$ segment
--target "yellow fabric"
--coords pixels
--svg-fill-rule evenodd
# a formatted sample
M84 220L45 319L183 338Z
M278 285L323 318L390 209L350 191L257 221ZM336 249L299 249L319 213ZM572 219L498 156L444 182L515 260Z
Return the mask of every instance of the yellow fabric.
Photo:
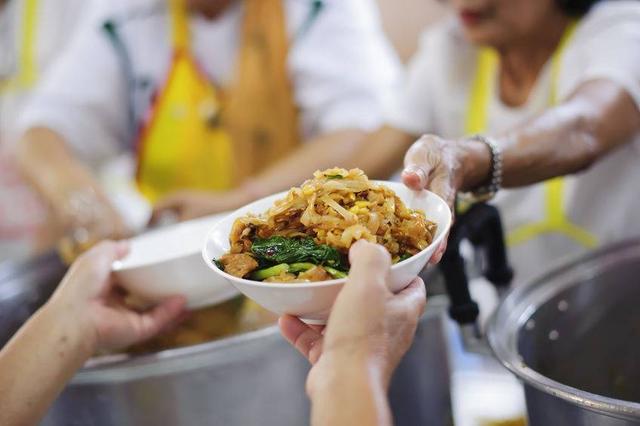
M24 90L33 87L37 79L36 48L38 21L39 0L24 0L21 25L21 33L20 40L18 73L15 77L5 81L0 81L0 93L12 90Z
M544 182L545 200L545 209L544 218L540 221L524 225L510 232L507 236L507 245L512 246L518 245L533 239L542 234L555 233L563 234L570 239L583 246L590 248L597 246L597 238L590 232L572 223L564 208L565 179L561 178L555 178ZM487 117L489 97L493 90L498 62L497 54L489 48L484 48L479 51L477 62L476 75L473 82L465 126L468 135L480 133L486 129L488 121ZM557 85L562 57L564 50L576 27L576 23L572 22L568 27L558 47L551 60L551 84L549 100L549 106L557 104Z
M228 190L294 148L298 143L297 113L295 108L286 66L288 47L282 0L245 0L245 10L235 80L225 95L216 89L199 70L191 53L187 13L184 0L169 0L173 39L174 59L169 76L139 141L137 181L141 192L151 201L178 189Z
M298 113L287 69L287 59L289 47L284 10L282 0L244 0L245 8L245 15L242 32L242 47L239 53L237 68L236 79L230 90L228 103L223 119L233 138L236 153L234 165L236 180L241 181L272 164L296 148L300 141L298 122Z

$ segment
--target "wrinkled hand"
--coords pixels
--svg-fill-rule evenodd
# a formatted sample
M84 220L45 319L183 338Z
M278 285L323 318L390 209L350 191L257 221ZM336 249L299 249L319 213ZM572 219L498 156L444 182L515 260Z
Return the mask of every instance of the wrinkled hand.
M452 207L455 201L456 193L460 187L462 179L462 150L459 144L453 141L448 141L433 135L424 135L410 147L405 156L402 178L405 185L414 190L427 189L439 195Z
M138 312L127 307L124 302L122 293L115 283L111 273L112 263L125 256L128 251L128 245L124 242L102 242L78 258L71 268L50 300L47 304L58 310L63 315L72 315L77 326L82 328L88 343L92 345L92 350L116 350L147 339L178 322L186 304L183 296L176 296L169 298L148 311Z
M307 389L310 394L323 378L330 377L336 364L346 359L367 363L373 366L384 386L388 386L392 374L397 365L410 346L414 336L418 321L425 309L426 299L424 284L418 277L406 288L395 295L390 292L387 285L391 261L389 254L383 247L360 240L350 250L351 269L348 280L336 300L326 327L310 326L291 316L285 316L280 319L280 327L284 337L314 364L307 380Z
M156 203L151 219L152 224L156 224L164 214L170 214L175 215L178 221L184 221L200 217L232 210L236 209L251 201L249 197L240 191L214 192L190 190L184 190L170 194Z
M74 191L60 195L62 199L53 203L55 215L64 232L59 244L60 252L69 264L82 253L98 242L106 238L113 238L117 239L126 237L131 233L119 214L102 193L97 192L90 188Z
M402 178L404 184L414 190L428 189L443 198L455 215L455 205L456 195L461 186L464 175L463 164L464 151L460 144L454 141L448 141L433 135L424 135L410 147L405 156ZM445 238L430 260L432 264L438 263L442 258L447 248L447 238Z

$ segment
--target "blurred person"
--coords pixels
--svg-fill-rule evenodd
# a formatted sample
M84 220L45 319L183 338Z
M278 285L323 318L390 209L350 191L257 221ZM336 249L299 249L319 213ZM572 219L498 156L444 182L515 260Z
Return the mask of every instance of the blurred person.
M383 425L392 422L386 394L393 371L410 345L426 301L424 285L419 277L396 296L389 292L386 282L391 264L390 256L382 247L362 241L354 245L350 253L352 266L349 279L337 298L324 333L291 317L282 317L281 322L282 334L315 364L308 375L307 390L312 402L312 425L352 424ZM112 262L126 255L127 247L124 243L103 242L78 259L51 298L16 334L0 352L0 423L8 426L38 423L67 382L96 350L112 350L150 337L179 320L185 302L182 297L171 297L144 314L132 311L122 304L115 284L110 275Z
M76 0L0 0L0 78L0 260L25 256L51 245L53 236L46 206L22 178L11 155L11 150L18 137L17 121L36 85L51 67L55 60L68 44L80 23L85 21L94 1Z
M316 143L362 137L381 123L383 98L396 81L398 65L381 29L371 0L139 0L132 2L123 0L106 4L102 24L84 30L34 97L20 123L25 132L20 144L19 158L22 168L65 227L72 243L91 242L108 235L126 235L133 224L118 208L112 189L131 194L127 184L135 178L137 188L150 203L178 190L215 190L224 192L205 206L196 205L189 211L178 210L180 220L234 208L266 193L255 176L281 159L297 153L302 142L323 135ZM314 166L304 168L305 176L316 170ZM129 210L140 210L135 203L129 203ZM290 170L278 169L277 173L287 175Z
M410 64L405 84L388 107L387 125L366 139L340 144L343 167L359 166L371 177L385 177L401 166L406 152L404 180L411 188L429 188L444 196L453 206L457 192L466 193L462 204L491 199L502 186L494 201L502 213L511 258L519 283L529 279L553 265L597 246L640 234L636 213L640 208L637 185L640 180L640 54L640 2L619 0L452 0L447 3L457 15L425 32L419 50ZM322 163L320 149L309 146L305 155ZM413 145L415 139L428 132L438 136L425 136ZM333 148L327 145L322 147L328 154Z

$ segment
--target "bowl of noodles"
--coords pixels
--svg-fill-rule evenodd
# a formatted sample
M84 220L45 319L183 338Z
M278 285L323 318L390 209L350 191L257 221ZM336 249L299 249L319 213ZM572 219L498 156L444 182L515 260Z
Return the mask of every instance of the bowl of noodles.
M208 234L202 254L210 269L222 276L242 293L267 309L276 313L294 315L311 324L324 324L336 297L345 281L349 270L348 251L357 240L364 239L384 246L391 255L393 264L390 271L389 288L393 293L402 290L419 274L446 236L452 221L451 211L443 199L428 191L414 192L400 183L369 180L362 170L335 168L317 172L299 187L258 200L240 209L218 222Z

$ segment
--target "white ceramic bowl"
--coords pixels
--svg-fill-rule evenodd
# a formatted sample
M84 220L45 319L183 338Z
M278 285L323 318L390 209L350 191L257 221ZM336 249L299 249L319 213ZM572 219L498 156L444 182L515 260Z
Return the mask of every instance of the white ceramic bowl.
M229 251L230 247L229 236L232 225L235 219L248 213L261 214L273 205L274 201L283 197L286 191L257 201L229 215L213 226L208 235L202 251L203 258L209 267L218 277L222 277L244 294L265 308L280 315L284 313L300 317L304 321L311 324L325 324L335 299L345 281L344 279L310 283L283 284L259 282L232 276L217 268L211 259L217 259ZM392 266L390 280L390 290L396 292L404 288L419 274L445 237L451 223L451 211L445 202L438 196L428 191L414 192L400 183L392 182L379 182L389 187L410 207L423 210L428 218L438 225L437 233L432 244L419 253L404 261Z
M201 251L207 231L221 219L222 215L215 215L165 227L142 234L130 240L130 253L123 259L114 263L113 269L119 283L133 294L149 302L157 302L171 295L181 294L187 298L188 309L193 309L222 302L240 294L224 277L211 274L206 265L202 263Z

